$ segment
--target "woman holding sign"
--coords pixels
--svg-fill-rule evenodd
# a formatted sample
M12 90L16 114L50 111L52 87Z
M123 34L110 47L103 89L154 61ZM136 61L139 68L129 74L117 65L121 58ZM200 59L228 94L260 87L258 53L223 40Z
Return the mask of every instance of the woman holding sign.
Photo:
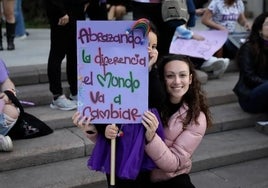
M117 188L144 188L150 187L150 171L156 167L150 158L144 153L144 147L146 143L144 138L145 130L142 124L134 124L132 125L128 124L113 126L115 125L96 125L98 126L91 125L90 117L82 117L77 111L73 116L73 123L82 129L90 140L96 143L93 153L89 161L88 166L92 169L99 171L104 171L107 175L107 181L110 185L110 154L109 156L110 148L110 139L116 139L116 172L115 183ZM159 80L158 72L155 65L158 57L157 44L157 33L155 28L149 20L150 30L148 34L149 47L148 45L149 61L149 105L151 113L155 114L155 118L154 121L158 124L161 123L158 113L156 109L161 107L164 97L164 93ZM161 130L162 126L160 124L158 129L156 130L160 136L163 135Z
M158 169L154 169L151 174L151 178L153 185L150 187L158 188L162 187L175 188L195 188L192 183L188 174L190 172L192 165L192 155L200 143L208 127L212 125L209 109L203 92L202 91L193 66L188 57L180 55L172 55L172 54L163 58L160 62L159 66L160 80L166 88L166 101L162 108L160 109L161 119L163 121L165 141L163 141L155 131L157 129L158 125L153 114L149 112L144 115L142 122L146 129L146 135L147 143L145 147L145 151L158 167Z

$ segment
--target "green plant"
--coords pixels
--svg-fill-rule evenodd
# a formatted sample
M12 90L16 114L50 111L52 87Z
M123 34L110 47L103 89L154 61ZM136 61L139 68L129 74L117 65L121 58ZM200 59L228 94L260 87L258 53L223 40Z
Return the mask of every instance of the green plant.
M24 17L25 21L26 27L31 28L46 28L48 27L48 23L45 6L44 0L34 0L36 1L28 0L23 0L22 4Z

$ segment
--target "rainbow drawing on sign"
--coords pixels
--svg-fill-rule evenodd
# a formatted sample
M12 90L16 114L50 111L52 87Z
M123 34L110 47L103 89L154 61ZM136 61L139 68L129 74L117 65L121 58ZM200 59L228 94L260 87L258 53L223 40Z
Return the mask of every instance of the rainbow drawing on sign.
M126 33L128 34L134 31L135 30L140 30L142 32L144 39L147 35L148 37L148 34L150 30L149 20L144 18L140 18L142 19L137 20L132 26L131 28L127 29Z

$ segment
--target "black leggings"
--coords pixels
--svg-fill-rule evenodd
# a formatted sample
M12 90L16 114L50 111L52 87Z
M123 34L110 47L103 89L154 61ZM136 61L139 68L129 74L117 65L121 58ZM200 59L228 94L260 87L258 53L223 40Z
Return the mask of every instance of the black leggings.
M61 26L54 24L50 24L50 41L51 39L50 49L47 68L48 78L49 80L50 90L53 95L62 95L61 68L62 62L66 55L66 66L67 80L70 86L70 91L72 95L77 95L77 65L76 42L76 23L71 22L65 26Z
M151 186L150 177L150 172L148 171L144 171L146 172L140 172L138 176L135 180L126 179L122 179L117 177L115 177L115 188L149 188L153 186ZM107 180L108 188L110 188L109 183L110 185L110 176L111 175L107 174L106 175Z
M191 183L190 176L187 174L182 174L168 180L155 183L151 183L150 180L150 172L144 172L140 173L136 180L132 180L122 179L116 177L115 182L115 187L118 188L195 188L195 186ZM108 188L109 188L110 177L109 174L106 174L107 178Z
M175 177L168 180L155 183L153 183L152 188L195 188L195 187L192 183L190 179L190 176L187 174L182 174L180 175L179 175Z

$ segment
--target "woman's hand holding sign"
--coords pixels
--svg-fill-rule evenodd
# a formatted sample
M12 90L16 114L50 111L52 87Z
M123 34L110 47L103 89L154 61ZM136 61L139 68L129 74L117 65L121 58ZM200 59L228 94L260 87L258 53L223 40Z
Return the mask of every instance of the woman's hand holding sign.
M142 123L146 129L146 131L145 135L146 139L148 142L152 141L156 133L156 131L158 127L159 123L157 117L152 112L148 111L146 111L143 116L142 119Z

